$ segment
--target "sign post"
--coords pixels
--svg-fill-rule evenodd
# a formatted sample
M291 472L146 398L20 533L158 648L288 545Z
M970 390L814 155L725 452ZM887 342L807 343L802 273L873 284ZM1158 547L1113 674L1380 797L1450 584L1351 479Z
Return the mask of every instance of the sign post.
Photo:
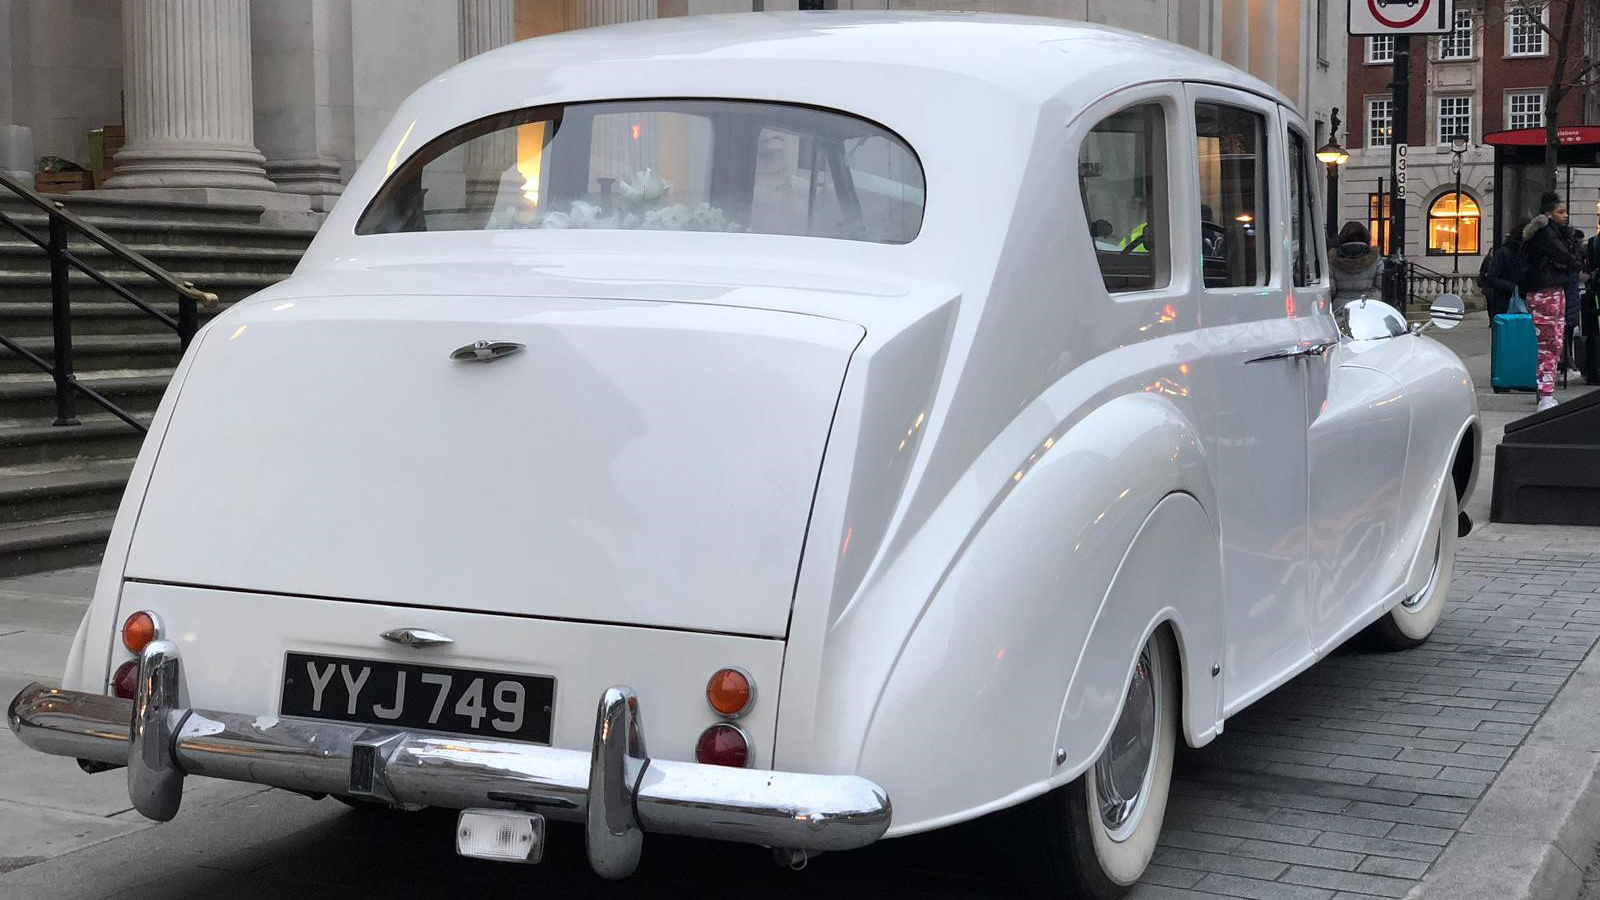
M1453 29L1455 15L1454 0L1349 0L1348 32L1355 36L1387 36L1393 38L1393 75L1391 84L1393 109L1390 149L1391 214L1389 258L1385 283L1385 300L1403 311L1405 303L1406 185L1406 159L1409 137L1410 73L1410 43L1412 34L1443 34Z

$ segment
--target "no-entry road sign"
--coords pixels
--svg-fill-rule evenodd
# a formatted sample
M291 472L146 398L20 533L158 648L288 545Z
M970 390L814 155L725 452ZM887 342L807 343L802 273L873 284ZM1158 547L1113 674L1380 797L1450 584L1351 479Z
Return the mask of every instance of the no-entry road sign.
M1392 35L1445 33L1451 30L1454 20L1454 0L1349 0L1349 33L1353 35Z

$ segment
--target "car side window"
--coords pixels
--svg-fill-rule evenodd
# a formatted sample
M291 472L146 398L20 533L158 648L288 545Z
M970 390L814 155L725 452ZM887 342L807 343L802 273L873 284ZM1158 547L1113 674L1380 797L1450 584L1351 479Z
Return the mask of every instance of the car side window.
M1317 284L1321 279L1321 254L1310 177L1308 142L1298 130L1290 129L1288 135L1290 178L1292 272L1294 286L1301 287Z
M1265 285L1270 279L1269 241L1264 239L1263 230L1270 228L1265 146L1266 118L1260 113L1216 103L1199 103L1195 107L1201 207L1201 246L1204 283L1207 288L1220 288Z
M1165 233L1168 220L1168 174L1166 117L1161 105L1153 102L1129 107L1104 119L1085 137L1080 152L1078 177L1088 228L1106 289L1114 293L1154 289L1170 283L1170 247Z

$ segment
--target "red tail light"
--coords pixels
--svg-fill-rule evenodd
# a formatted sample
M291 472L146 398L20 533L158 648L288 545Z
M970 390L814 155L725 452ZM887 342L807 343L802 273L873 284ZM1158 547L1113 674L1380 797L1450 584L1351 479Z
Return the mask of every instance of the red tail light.
M112 679L112 688L115 696L125 699L133 699L136 693L139 664L137 660L130 660L123 663L115 672Z
M739 727L730 723L718 723L707 728L698 739L696 747L696 760L702 764L726 766L740 768L748 767L751 760L751 745L747 734Z

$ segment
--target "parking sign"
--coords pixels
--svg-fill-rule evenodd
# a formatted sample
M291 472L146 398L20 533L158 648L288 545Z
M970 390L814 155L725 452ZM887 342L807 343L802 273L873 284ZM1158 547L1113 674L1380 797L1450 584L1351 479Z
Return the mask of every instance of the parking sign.
M1451 30L1454 20L1454 0L1349 0L1349 33L1353 35L1390 35L1446 33Z

